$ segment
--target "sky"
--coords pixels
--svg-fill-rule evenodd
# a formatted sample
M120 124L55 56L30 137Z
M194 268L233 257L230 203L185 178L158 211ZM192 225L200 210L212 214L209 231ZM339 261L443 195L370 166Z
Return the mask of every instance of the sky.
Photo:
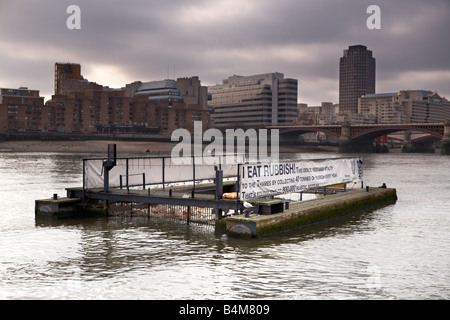
M214 85L233 75L251 75L274 72L284 73L284 77L298 79L298 102L316 106L324 102L339 103L339 59L350 45L366 45L376 59L376 93L382 93L410 89L437 90L439 94L450 98L450 0L237 0L121 0L0 0L0 88L26 87L39 91L48 100L54 92L54 62L80 63L85 79L113 88L120 88L134 81L148 81L198 76L204 86ZM380 7L380 29L368 29L367 21L372 19L373 12L366 13L370 4ZM73 12L66 13L69 5L76 5L80 8L79 23L81 29L69 29L66 21L75 22Z

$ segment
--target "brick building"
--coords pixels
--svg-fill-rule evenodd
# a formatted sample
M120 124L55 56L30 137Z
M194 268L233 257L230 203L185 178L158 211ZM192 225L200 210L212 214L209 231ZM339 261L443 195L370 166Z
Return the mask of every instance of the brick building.
M133 100L133 113L132 122L134 126L145 128L157 128L162 133L169 133L178 128L183 128L188 130L193 134L194 125L194 121L202 121L202 127L204 131L210 127L210 118L209 111L203 109L200 104L189 104L182 102L173 102L165 100L154 101L150 100L145 96L136 96Z
M82 91L89 83L81 74L81 65L72 63L55 63L55 74L54 81L55 95L63 95L68 94L72 92Z
M4 88L0 89L0 131L40 131L45 120L44 101L44 97L39 97L39 90L30 90L27 88L22 87L18 89L10 89Z
M125 97L123 90L118 90L110 89L94 83L88 83L82 91L72 92L66 95L53 95L51 100L47 102L45 107L48 112L48 121L44 130L49 131L79 133L97 133L101 127L122 127L127 126L131 127L132 109L132 99Z
M81 74L81 68L79 64L55 63L55 93L50 100L44 104L44 98L39 96L39 91L25 88L13 89L0 89L0 131L34 131L68 133L167 133L171 133L174 129L183 128L193 132L194 121L202 121L204 131L209 128L209 112L207 108L207 88L201 85L198 77L148 82L134 82L120 89L113 89L85 80Z

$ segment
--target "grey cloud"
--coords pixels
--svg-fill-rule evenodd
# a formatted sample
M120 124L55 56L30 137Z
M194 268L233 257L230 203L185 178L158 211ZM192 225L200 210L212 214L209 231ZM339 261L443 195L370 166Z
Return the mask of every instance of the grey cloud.
M10 48L29 48L34 51L28 55L20 54L16 57L0 52L0 83L5 83L9 77L40 78L38 89L51 93L53 82L51 70L55 61L78 62L85 66L98 64L119 66L131 81L159 79L167 76L168 67L171 77L198 75L204 83L211 84L219 82L233 74L263 73L276 71L300 80L299 100L303 102L302 95L311 103L317 104L324 100L337 102L338 63L344 49L353 44L363 44L372 50L377 61L377 82L390 81L407 71L450 71L448 57L450 52L446 33L450 28L450 3L445 0L402 0L392 1L344 0L304 1L292 0L224 1L196 0L146 1L142 0L124 1L93 1L9 0L1 4L0 21L0 42ZM66 29L66 6L77 3L81 9L81 30ZM382 30L368 30L366 9L372 3L381 7ZM443 81L440 88L444 95L450 96L449 84ZM429 86L417 79L417 88ZM47 64L50 69L48 73L40 73ZM302 88L308 88L308 92L302 92Z

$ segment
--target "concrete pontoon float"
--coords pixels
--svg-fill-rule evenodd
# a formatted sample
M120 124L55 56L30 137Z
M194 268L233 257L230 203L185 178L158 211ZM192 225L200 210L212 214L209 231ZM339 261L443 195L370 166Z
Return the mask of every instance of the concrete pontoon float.
M172 219L185 222L206 224L225 231L230 236L258 237L273 233L277 233L345 214L368 211L394 203L397 199L396 190L384 186L375 188L360 186L349 189L348 185L356 186L362 177L361 161L357 158L341 158L281 161L275 164L253 163L244 162L242 157L234 157L225 161L217 157L215 164L208 160L192 157L182 163L177 163L170 157L152 157L116 158L116 145L109 145L107 158L83 159L83 187L66 188L67 196L62 198L55 194L51 199L35 200L35 211L36 219L56 219L87 216L103 217L118 216L139 216ZM235 197L224 197L223 195L233 193ZM306 195L311 195L310 199L305 201ZM291 197L297 195L296 201Z

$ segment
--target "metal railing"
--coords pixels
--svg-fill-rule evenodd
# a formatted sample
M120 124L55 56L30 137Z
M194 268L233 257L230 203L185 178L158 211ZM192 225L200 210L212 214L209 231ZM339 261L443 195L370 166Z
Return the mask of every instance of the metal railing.
M193 191L196 192L196 186L206 182L214 182L216 169L221 170L226 166L226 170L223 175L225 181L230 180L235 181L237 178L237 164L224 163L225 156L217 157L217 164L210 165L196 161L197 156L191 156L189 161L180 169L180 175L184 178L180 178L175 174L170 172L174 167L170 156L149 156L145 157L124 157L115 159L115 165L110 171L105 169L103 165L109 158L87 158L83 159L83 200L84 202L87 190L104 188L107 193L109 187L113 188L128 189L138 187L143 189L152 187L156 189L166 190L167 187L180 186L191 186ZM234 157L243 159L243 156L239 155ZM137 180L133 179L136 177L142 177Z

